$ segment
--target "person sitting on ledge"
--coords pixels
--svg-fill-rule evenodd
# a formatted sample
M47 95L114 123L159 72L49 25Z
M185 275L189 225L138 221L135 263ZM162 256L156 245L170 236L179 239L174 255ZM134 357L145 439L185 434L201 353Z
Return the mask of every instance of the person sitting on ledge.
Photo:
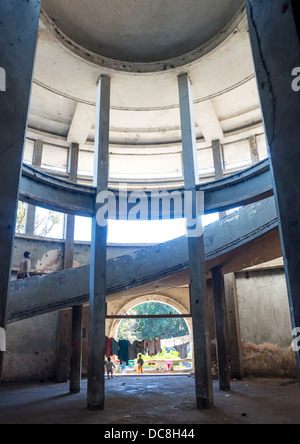
M31 253L27 251L24 254L24 260L23 258L20 264L17 276L17 280L22 279L30 278L30 274L29 274L31 267Z

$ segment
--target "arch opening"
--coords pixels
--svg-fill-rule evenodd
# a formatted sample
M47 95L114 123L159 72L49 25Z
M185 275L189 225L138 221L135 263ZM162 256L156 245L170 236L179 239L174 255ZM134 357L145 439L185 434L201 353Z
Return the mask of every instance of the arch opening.
M134 318L124 319L118 322L115 332L116 339L120 341L128 341L133 349L134 356L131 355L126 371L133 372L137 370L137 361L141 353L144 363L144 371L154 373L165 371L177 373L180 372L189 372L193 369L191 334L191 330L189 325L185 318L179 317L168 317L169 315L173 316L184 314L170 303L153 300L145 302L140 302L127 309L125 316L134 316ZM120 370L122 366L122 362L120 362ZM158 318L152 316L163 316Z

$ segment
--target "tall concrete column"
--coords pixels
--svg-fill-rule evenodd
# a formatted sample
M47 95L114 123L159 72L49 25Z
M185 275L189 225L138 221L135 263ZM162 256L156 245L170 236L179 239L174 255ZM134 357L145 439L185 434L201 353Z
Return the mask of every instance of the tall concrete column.
M23 156L23 150L25 138L33 72L41 0L31 0L25 1L11 0L0 2L0 40L1 44L0 59L0 67L6 71L6 91L0 93L0 132L1 136L0 155L0 247L1 251L0 268L0 327L6 329L6 311L8 291L8 287L11 276L12 248L14 240L20 178ZM3 352L0 352L0 376L2 372Z
M81 336L82 331L80 327L80 332L75 331L72 326L74 315L75 317L74 323L78 326L81 319L77 320L77 316L80 317L81 309L75 307L71 310L64 310L59 313L58 342L58 351L57 368L56 383L66 383L70 375L70 391L77 393L80 389L81 363L81 356L80 352ZM64 257L64 269L69 269L73 268L74 252L74 242L75 216L71 215L67 215L65 219L65 234ZM79 149L80 145L73 143L69 150L69 159L68 166L69 180L75 184L77 181L78 159ZM74 346L74 357L73 354L73 344Z
M259 161L259 155L258 148L257 144L256 137L255 135L249 137L249 143L251 156L251 160L253 164L258 163Z
M213 140L212 143L213 158L215 171L215 179L217 180L223 178L224 161L223 160L222 146L220 142L220 140Z
M101 221L97 220L96 214L92 220L92 231L91 252L90 269L89 326L89 346L88 369L88 398L87 400L88 408L92 410L99 410L104 408L105 394L104 380L105 338L106 296L106 270L107 248L107 226ZM97 195L102 192L107 192L108 188L109 164L109 132L110 110L110 78L105 76L101 76L98 86L97 93L97 106L95 140L94 177L94 185L97 190ZM95 212L97 212L96 202L95 204Z
M83 306L76 306L72 308L72 326L71 349L70 383L70 393L79 393L81 389L82 356L82 335L83 313ZM72 215L67 215L66 224L65 252L64 261L65 269L73 268L74 252L75 217ZM72 182L77 183L78 174L79 144L75 143L72 143L70 148L69 159L69 180Z
M70 382L70 393L79 393L81 389L82 358L82 336L83 314L83 306L76 306L72 308L72 328L71 351L71 359Z
M64 268L67 269L73 268L74 250L74 243L75 221L75 215L66 215L65 236L64 262ZM69 182L77 183L78 160L79 154L79 144L75 143L72 143L69 152L69 160L68 164L69 164L68 168L69 172Z
M221 267L212 268L212 279L214 299L216 332L218 365L219 383L220 390L225 391L230 391L230 379L229 356L228 342L227 323L226 314L225 297L224 280Z
M197 409L209 409L213 402L213 395L211 365L210 340L208 327L207 306L207 290L204 253L203 231L195 237L188 236L190 279L190 294L193 331L195 376L196 396ZM193 207L196 208L196 186L199 182L199 172L198 168L194 113L190 80L186 73L178 77L181 122L183 151L185 190L192 193ZM200 213L195 216L200 220Z
M293 329L300 327L300 182L299 166L300 162L300 127L299 123L300 109L300 94L297 87L299 81L294 74L295 68L300 68L300 10L299 1L246 0L251 42L257 81L270 159L275 199L277 207L279 225L291 316ZM298 374L300 381L300 351L296 351Z
M224 176L223 171L224 167L224 163L222 145L221 146L220 140L213 140L212 143L213 158L215 171L215 179L218 180L223 178ZM220 219L224 219L228 213L225 211L219 213L219 215Z
M26 217L25 232L25 233L30 235L34 235L35 231L35 225L36 207L34 206L29 204L27 207ZM33 166L37 167L41 167L42 161L43 143L44 142L40 140L36 140L34 144L32 163Z
M229 353L230 359L231 377L235 379L243 379L244 375L243 357L242 350L242 343L240 334L240 330L238 306L236 284L235 276L234 273L224 275L225 298L226 312L227 318L228 340Z

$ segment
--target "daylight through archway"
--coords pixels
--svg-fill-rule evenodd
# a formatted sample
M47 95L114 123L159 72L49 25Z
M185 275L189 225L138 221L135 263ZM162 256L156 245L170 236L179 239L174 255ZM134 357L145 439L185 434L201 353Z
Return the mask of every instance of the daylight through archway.
M116 331L116 338L119 342L128 341L131 351L127 367L122 362L117 356L116 362L120 371L133 372L137 370L138 364L138 359L142 357L144 372L159 372L166 371L170 372L187 371L191 371L192 367L192 353L190 329L184 318L169 318L167 316L180 314L178 310L166 303L155 301L148 301L136 305L128 310L126 316L136 316L136 318L123 319L120 321ZM166 316L162 318L153 318L154 315ZM145 318L148 314L150 318Z

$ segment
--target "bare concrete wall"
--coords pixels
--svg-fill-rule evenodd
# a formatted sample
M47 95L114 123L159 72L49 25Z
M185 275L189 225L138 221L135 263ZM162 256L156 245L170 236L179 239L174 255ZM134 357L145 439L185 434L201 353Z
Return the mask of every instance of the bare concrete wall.
M54 380L56 371L57 347L58 313L52 313L12 324L7 326L7 351L4 358L3 381L23 381L46 380Z
M284 270L280 269L274 269L250 271L236 273L236 280L240 322L241 336L243 343L243 352L245 376L280 376L297 377L295 354L291 348L293 338Z

